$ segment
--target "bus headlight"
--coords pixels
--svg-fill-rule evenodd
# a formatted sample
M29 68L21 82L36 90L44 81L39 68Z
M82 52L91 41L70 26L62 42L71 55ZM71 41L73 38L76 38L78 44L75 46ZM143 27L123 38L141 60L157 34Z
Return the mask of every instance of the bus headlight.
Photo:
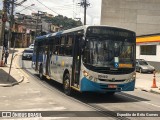
M89 76L89 80L92 80L94 78L91 76Z
M134 79L136 79L136 73L135 71L133 75Z
M96 78L94 78L94 82L97 82L99 80Z
M89 73L84 70L83 69L83 73L84 77L85 77L89 80L96 82L98 81L98 79L90 75L89 74Z
M132 74L130 78L126 80L126 82L130 82L134 80L135 80L136 76L136 72L133 74Z
M84 69L83 74L85 77L89 76L88 71L87 73Z

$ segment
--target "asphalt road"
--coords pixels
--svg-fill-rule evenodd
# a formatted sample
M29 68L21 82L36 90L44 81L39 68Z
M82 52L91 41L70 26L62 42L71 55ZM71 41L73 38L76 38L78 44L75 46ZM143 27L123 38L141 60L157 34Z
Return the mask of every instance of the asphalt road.
M44 111L44 110L49 111L85 111L84 113L90 116L84 119L98 119L96 120L105 119L139 119L141 120L146 119L150 120L151 119L155 120L160 118L156 117L123 117L124 118L118 117L117 118L111 117L106 117L104 112L107 111L110 113L106 113L112 116L112 113L118 113L124 111L128 111L129 115L131 110L132 111L153 111L153 113L155 113L154 111L160 111L160 95L143 91L136 89L132 92L123 92L117 93L113 96L109 96L101 94L95 94L87 93L83 94L76 92L76 94L71 97L67 96L63 93L62 86L59 84L51 80L45 80L43 81L38 78L37 74L31 67L31 61L21 61L20 56L19 57L19 61L17 61L23 70L25 71L27 79L28 79L29 83L22 83L19 87L18 85L16 91L13 90L13 92L10 88L6 90L9 91L10 89L12 93L14 94L10 96L10 98L14 98L13 103L11 102L12 103L8 105L6 103L7 108L5 107L2 109L7 110L13 110L17 109L24 110L30 110L35 111L39 110ZM74 112L70 112L68 113L64 113L60 114L62 117L57 119L82 119L74 116L80 116L83 112L78 113ZM90 112L92 111L100 111L98 112ZM143 112L140 112L141 114L143 116ZM99 116L103 116L104 117L99 117ZM2 103L0 103L1 107ZM70 117L66 117L67 115ZM93 118L90 117L92 117L93 114ZM17 93L15 92L18 91ZM64 118L63 115L65 116Z

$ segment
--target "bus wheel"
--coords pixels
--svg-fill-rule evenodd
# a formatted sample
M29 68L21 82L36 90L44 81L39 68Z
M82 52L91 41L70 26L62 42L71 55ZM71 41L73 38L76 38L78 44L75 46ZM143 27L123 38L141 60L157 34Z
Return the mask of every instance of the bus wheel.
M71 91L70 82L70 78L68 72L64 77L63 85L64 93L67 95L71 95Z
M41 66L40 64L39 72L39 76L41 80L44 79L43 70L42 64Z

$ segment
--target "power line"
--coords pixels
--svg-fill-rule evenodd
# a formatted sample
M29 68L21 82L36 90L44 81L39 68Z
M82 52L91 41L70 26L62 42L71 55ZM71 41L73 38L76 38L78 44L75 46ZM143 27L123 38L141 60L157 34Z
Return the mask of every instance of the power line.
M59 15L60 14L56 12L51 9L38 0L37 0L38 2L53 12Z
M32 10L37 10L38 12L39 9L35 7L31 7L25 8L28 6L21 5L19 5L25 9L29 10L33 12L36 12ZM73 8L71 8L64 8L64 10L69 10ZM78 13L74 11L73 11L77 16ZM24 10L22 9L21 11L15 10L19 12L18 13Z
M27 9L35 4L32 4L30 5L19 11L18 10L19 13L26 9Z
M68 10L71 10L73 8L68 6L75 6L73 5L75 4L69 5L71 4L66 4L64 5L59 5L61 6L65 6L60 8L62 9L60 10L66 10L64 11ZM31 7L33 8L28 8L26 9L33 11L31 12L36 12L32 10L40 10L40 8L36 7ZM41 4L41 2L38 0L35 0L35 1L34 3L33 0L28 0L31 2L29 3L37 4L35 2L37 1L37 2ZM75 15L78 15L79 13L73 10L72 10ZM46 9L49 9L53 11L53 10L49 8L42 3L43 7L44 6L48 8ZM27 6L20 5L25 8ZM77 3L75 5L78 6L78 8L80 7L77 5L76 5ZM60 6L55 6L58 7ZM58 12L57 14L59 15ZM36 6L36 5L35 4L35 6ZM69 7L69 8L68 9L68 7ZM55 11L54 10L54 12L55 12ZM73 18L74 18L74 17L73 16ZM76 8L77 8L77 7L76 7Z
M29 11L36 12L32 10L39 10L35 8L29 8L31 7L26 8L28 6L20 5L21 7L28 9L26 10L31 10ZM15 13L20 13L22 11L14 10L18 12Z
M47 8L50 10L59 15L61 15L58 13L54 11L50 8L45 5L41 2L39 0L35 0L40 3L41 5L45 6ZM68 5L61 5L63 7L57 6L57 8L59 7L59 8L64 9L64 8L67 9L68 8L68 9L72 9L68 6L68 7L64 7ZM69 6L72 6L73 4ZM68 7L69 7L69 8Z

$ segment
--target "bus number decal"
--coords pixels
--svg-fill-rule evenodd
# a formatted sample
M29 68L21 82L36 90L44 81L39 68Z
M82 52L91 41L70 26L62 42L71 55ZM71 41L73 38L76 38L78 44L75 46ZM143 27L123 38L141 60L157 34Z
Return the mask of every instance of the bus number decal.
M98 75L98 78L101 79L107 79L109 77L106 75Z

